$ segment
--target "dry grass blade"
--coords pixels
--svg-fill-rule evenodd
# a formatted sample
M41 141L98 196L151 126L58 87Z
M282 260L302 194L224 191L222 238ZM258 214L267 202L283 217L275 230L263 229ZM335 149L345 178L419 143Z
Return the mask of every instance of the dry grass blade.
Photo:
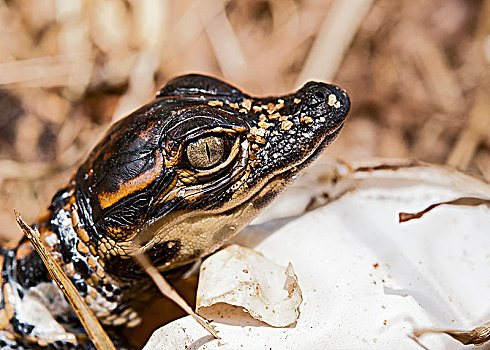
M447 165L463 170L467 169L479 146L483 142L487 139L490 131L490 103L488 97L488 90L484 87L477 92L476 99L470 112L469 113L469 120L465 128L460 134L454 147L447 160ZM488 85L490 88L490 83Z
M117 108L113 116L113 120L117 120L151 99L155 88L153 78L158 68L159 58L153 51L144 51L139 54L133 71L129 80L129 87L128 91L120 100Z
M315 79L330 81L334 76L347 50L363 19L371 6L372 0L360 0L350 1L336 0L329 11L318 34L314 44L305 63L302 71L297 79L297 85L302 85L306 80Z
M473 104L469 112L468 121L458 137L457 141L447 160L449 166L456 167L462 170L466 170L478 149L481 144L488 140L488 136L490 131L490 103L488 97L488 92L490 88L490 76L488 68L489 60L488 51L488 34L490 31L490 21L488 15L490 8L490 1L483 1L472 45L468 50L467 66L478 64L485 68L481 72L475 79L475 86L477 88Z
M10 160L6 160L0 160L0 179L12 178L21 179L26 179L39 178L47 175L51 172L56 171L52 165L44 163L22 163Z
M147 256L138 252L133 255L134 260L145 270L145 272L149 275L156 285L162 294L174 302L197 321L201 326L205 329L216 339L220 339L216 330L209 324L192 310L192 309L186 302L177 292L165 279L159 272L151 263Z
M436 40L432 38L417 26L413 26L407 25L407 33L411 40L417 43L410 52L413 56L413 61L415 65L421 73L428 91L432 97L432 101L439 106L439 108L449 115L456 113L457 114L463 112L466 106L464 97L455 74L451 69L448 58ZM440 88L444 85L444 89Z
M248 74L248 69L245 57L239 41L226 15L223 1L216 1L214 6L219 8L220 10L214 19L215 20L204 27L207 33L215 54L215 56L224 75L227 78L238 83L246 81ZM202 22L205 23L207 14L206 13L202 15Z
M468 345L472 344L477 345L482 345L490 341L490 322L470 330L464 330L442 329L420 329L414 330L414 336L419 337L424 334L429 333L443 333L448 335L465 345Z
M98 350L115 350L114 345L91 311L81 297L77 290L56 261L51 256L41 241L39 236L39 232L33 229L23 221L19 213L15 211L16 218L17 222L25 234L29 239L40 256L52 277L64 294L84 327L93 343Z
M52 57L39 57L30 59L8 62L4 62L0 63L0 85L14 85L22 87L47 87L73 85L79 85L87 77L87 71L78 69L80 66L80 59L79 55L74 54L72 55L60 55Z
M406 222L411 220L420 218L428 212L441 205L459 205L474 206L485 205L490 207L490 200L481 198L471 197L462 197L454 200L433 204L421 211L416 213L407 213L403 212L399 213L399 222Z
M416 344L420 346L420 348L426 350L431 350L429 349L420 342L418 338L417 338L413 335L409 334L408 337L409 338L413 340Z

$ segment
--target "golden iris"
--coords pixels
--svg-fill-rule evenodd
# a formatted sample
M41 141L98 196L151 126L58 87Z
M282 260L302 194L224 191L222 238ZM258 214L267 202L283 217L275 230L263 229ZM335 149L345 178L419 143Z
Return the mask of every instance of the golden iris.
M222 138L215 136L206 136L208 137L201 138L195 141L188 144L187 149L187 157L191 165L195 168L200 169L204 169L212 167L218 164L222 161L225 151L225 146L224 141Z

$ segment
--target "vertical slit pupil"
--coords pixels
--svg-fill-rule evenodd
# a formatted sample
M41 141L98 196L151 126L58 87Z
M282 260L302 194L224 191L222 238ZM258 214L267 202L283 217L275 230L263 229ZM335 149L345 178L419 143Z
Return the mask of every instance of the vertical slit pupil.
M205 143L206 154L208 158L208 161L212 162L211 161L211 153L208 142Z
M223 139L218 137L213 136L209 136L197 140L188 144L186 151L188 160L192 166L198 169L203 169L208 168L214 166L220 162L223 158L225 151L225 145Z

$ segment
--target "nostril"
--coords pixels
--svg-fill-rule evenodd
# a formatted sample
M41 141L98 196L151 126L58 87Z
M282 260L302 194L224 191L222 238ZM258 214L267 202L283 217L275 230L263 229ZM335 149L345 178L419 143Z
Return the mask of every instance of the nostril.
M308 100L309 105L313 107L326 102L327 98L328 98L329 92L324 86L319 86L318 85L310 87L308 94L309 97Z
M326 97L325 92L320 90L318 90L314 92L315 97L320 100L324 100Z
M350 101L345 91L337 87L338 86L317 82L308 82L300 91L305 93L306 97L303 106L317 109L320 108L325 112L336 111L347 113L350 107Z

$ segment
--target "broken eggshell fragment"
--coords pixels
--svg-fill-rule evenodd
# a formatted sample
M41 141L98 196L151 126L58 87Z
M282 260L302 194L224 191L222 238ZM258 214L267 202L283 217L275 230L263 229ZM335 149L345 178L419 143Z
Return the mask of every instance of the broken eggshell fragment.
M291 264L286 267L278 265L257 252L237 245L232 245L206 259L201 267L196 309L198 313L209 319L216 319L223 314L221 303L241 307L254 318L274 327L286 327L296 322L300 314L299 308L302 301L302 294Z

